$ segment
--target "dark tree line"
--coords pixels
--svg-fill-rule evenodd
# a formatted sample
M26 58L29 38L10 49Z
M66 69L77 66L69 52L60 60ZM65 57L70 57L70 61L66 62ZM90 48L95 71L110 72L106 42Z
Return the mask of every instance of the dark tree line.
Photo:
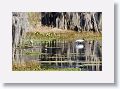
M102 30L102 13L100 12L42 12L41 15L41 23L44 27L45 25L47 26L56 27L62 29L69 29L77 31L88 31L101 32Z

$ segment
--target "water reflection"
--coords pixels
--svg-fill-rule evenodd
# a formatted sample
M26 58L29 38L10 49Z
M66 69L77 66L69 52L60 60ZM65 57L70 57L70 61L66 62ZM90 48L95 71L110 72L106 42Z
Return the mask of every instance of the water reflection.
M102 69L102 42L100 41L96 41L94 40L90 41L78 40L80 39L73 41L66 41L56 40L48 41L44 41L33 43L31 47L26 47L22 49L16 49L14 57L15 55L15 60L22 62L22 61L37 60L39 61L42 66L46 66L46 65L51 68L80 68L81 71L101 71Z

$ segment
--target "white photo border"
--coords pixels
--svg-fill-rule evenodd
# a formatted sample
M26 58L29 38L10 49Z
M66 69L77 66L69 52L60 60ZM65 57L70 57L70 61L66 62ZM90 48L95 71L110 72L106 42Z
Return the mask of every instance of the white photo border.
M0 77L0 81L4 83L114 83L114 5L113 0L35 0L3 0L1 1L0 2L0 9L1 13L0 20L1 27L0 32L0 42L1 40L0 47L0 61L1 59L0 66L1 66L0 69L1 73ZM48 12L46 11L51 12L102 12L102 71L12 71L12 12Z

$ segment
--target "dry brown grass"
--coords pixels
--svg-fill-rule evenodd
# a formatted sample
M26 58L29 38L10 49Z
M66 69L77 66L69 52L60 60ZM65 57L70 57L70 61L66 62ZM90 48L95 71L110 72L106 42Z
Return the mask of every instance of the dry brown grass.
M45 67L41 68L40 63L38 61L32 60L33 61L29 61L22 63L18 63L14 61L12 65L12 70L15 71L80 71L80 69L78 68L49 68L50 67L46 65L47 67L47 68Z
M29 38L37 40L41 39L44 40L50 40L54 39L61 40L67 40L65 41L69 40L67 41L72 40L80 39L91 40L102 40L102 34L98 32L94 33L95 32L78 32L70 30L64 30L55 28L51 29L47 28L46 29L44 28L43 30L39 29L41 30L36 30L27 32L26 35L27 33L26 38L30 39Z
M19 63L14 61L12 63L12 70L15 71L40 71L41 70L40 65L41 64L37 61L33 60L31 61L27 61L23 63Z

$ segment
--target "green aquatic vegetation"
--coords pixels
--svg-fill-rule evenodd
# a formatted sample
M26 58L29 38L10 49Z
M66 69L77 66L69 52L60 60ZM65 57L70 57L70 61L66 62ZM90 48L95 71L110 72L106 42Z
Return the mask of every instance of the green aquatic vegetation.
M33 51L35 52L28 51L24 51L24 53L23 54L32 56L36 56L41 54L42 53L38 52Z

